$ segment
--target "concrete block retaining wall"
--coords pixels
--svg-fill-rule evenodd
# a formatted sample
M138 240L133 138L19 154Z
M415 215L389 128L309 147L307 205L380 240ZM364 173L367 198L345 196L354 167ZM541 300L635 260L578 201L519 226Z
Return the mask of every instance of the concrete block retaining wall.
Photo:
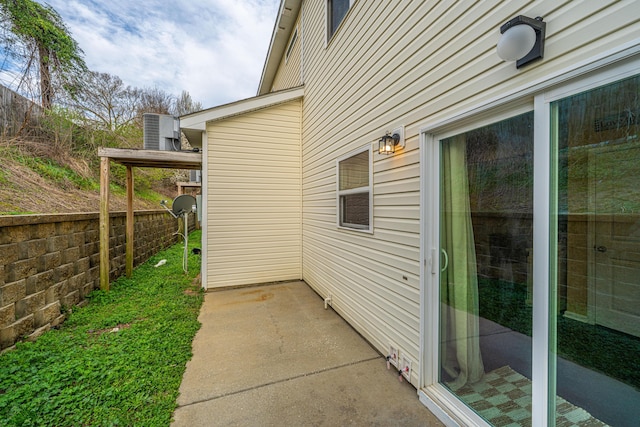
M73 214L0 216L0 350L14 345L17 341L26 337L35 337L63 321L67 309L82 302L91 291L99 286L99 213L94 213ZM181 240L175 233L177 229L177 220L163 210L136 212L134 226L134 266L141 264L157 252ZM126 217L124 212L110 214L110 281L125 273ZM194 221L191 217L189 223L193 225Z

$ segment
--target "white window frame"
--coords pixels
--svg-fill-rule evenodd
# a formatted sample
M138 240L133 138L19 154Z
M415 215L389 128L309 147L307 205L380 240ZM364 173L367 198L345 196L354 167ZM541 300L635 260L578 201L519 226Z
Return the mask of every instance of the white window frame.
M346 20L347 16L351 10L356 0L348 0L349 4L349 7L343 18L336 28L332 34L331 29L331 18L332 4L334 0L326 0L325 3L326 30L326 38L327 44L339 30L342 25L342 23Z
M548 414L555 414L555 408L547 408L550 396L555 395L555 365L551 364L550 357L551 353L550 342L549 318L552 311L551 305L552 263L558 261L551 252L551 236L557 233L554 213L557 209L556 200L551 200L551 189L554 184L551 180L553 148L551 142L551 103L564 99L582 92L606 86L615 82L640 74L640 58L636 58L628 63L614 64L608 68L570 80L564 84L549 89L535 96L534 107L534 213L533 276L540 285L534 287L533 301L534 299L532 341L532 426L546 426Z
M616 61L604 59L590 64L582 69L574 69L522 91L520 96L516 93L469 110L457 116L421 127L421 221L423 225L421 241L421 272L420 371L419 400L441 419L452 425L469 425L489 426L476 413L459 402L457 398L438 382L438 331L439 319L437 306L439 299L438 277L439 217L432 206L439 206L438 181L427 177L439 176L439 151L438 140L516 115L524 110L534 111L534 249L533 276L539 285L534 288L534 301L532 341L532 426L547 427L548 408L550 390L554 388L555 378L551 378L549 331L550 297L550 235L553 225L549 214L552 202L550 198L551 182L550 104L555 101L636 75L640 69L640 58L637 47L635 53Z
M287 48L285 55L285 64L288 63L289 58L297 41L298 37L298 27L296 27L292 35Z
M419 391L419 400L442 420L447 420L454 425L464 426L469 425L490 427L485 421L470 408L464 405L447 389L438 382L439 372L439 329L440 321L438 304L440 300L439 290L440 256L439 248L440 220L438 209L440 205L439 183L440 167L440 158L439 141L508 119L534 110L532 98L528 97L525 101L510 104L509 108L488 112L455 124L448 124L443 127L421 128L421 150L424 154L421 163L421 199L422 210L424 262L422 268L423 285L421 302L423 317L421 321L421 354L422 366L420 383L425 385ZM447 408L452 414L447 413L433 403L436 401Z
M351 152L336 159L336 226L340 229L360 232L373 233L373 159L371 145L367 145ZM340 190L340 163L363 152L368 152L368 185L366 186L345 190ZM343 208L342 210L341 196L353 194L361 194L368 193L368 226L366 227L356 224L343 223L342 218Z

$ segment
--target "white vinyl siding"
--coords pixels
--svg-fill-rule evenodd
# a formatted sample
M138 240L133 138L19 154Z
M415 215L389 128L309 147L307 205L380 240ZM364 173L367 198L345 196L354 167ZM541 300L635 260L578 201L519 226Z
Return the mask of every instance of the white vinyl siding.
M420 177L419 130L425 123L450 120L480 105L509 96L515 97L520 90L624 46L638 43L640 2L501 1L425 2L355 2L340 29L340 34L326 47L326 10L324 1L305 2L305 97L303 117L303 277L321 296L332 295L333 307L385 355L391 341L414 362L413 384L417 385L420 332ZM374 234L348 233L336 229L336 159L358 148L364 140L373 143L388 131L404 124L407 146L396 155L385 157L373 154ZM496 53L500 25L519 14L542 16L547 23L544 59L517 70L514 63L502 62Z
M301 223L300 143L301 101L297 100L209 123L207 127L208 143L208 179L207 245L208 249L207 266L208 288L252 284L301 278Z
M273 91L278 91L300 86L302 83L302 56L301 58L303 39L303 33L300 23L300 18L297 23L290 39L287 44L288 47L281 60L273 82ZM290 46L294 33L297 39L293 45ZM287 51L289 53L287 59ZM289 52L289 46L291 49Z

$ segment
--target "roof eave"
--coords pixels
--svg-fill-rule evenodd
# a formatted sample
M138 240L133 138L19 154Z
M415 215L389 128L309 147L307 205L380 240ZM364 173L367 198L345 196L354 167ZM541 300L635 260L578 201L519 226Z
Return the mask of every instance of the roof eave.
M208 122L216 121L243 114L294 100L304 96L304 87L300 86L280 91L273 92L263 95L237 101L186 115L180 117L180 125L183 132L187 129L193 131L204 131Z
M263 69L257 95L261 95L270 92L277 70L287 46L287 43L293 31L301 6L302 0L281 0L277 19L275 23L268 52Z

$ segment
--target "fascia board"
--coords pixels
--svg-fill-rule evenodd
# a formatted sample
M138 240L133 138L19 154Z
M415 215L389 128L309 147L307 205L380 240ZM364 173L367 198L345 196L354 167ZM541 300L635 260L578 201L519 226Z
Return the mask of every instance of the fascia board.
M300 86L295 88L284 90L242 100L187 115L180 118L180 128L187 129L204 131L208 122L220 120L230 117L265 108L274 105L291 101L303 97L304 93L304 87Z

